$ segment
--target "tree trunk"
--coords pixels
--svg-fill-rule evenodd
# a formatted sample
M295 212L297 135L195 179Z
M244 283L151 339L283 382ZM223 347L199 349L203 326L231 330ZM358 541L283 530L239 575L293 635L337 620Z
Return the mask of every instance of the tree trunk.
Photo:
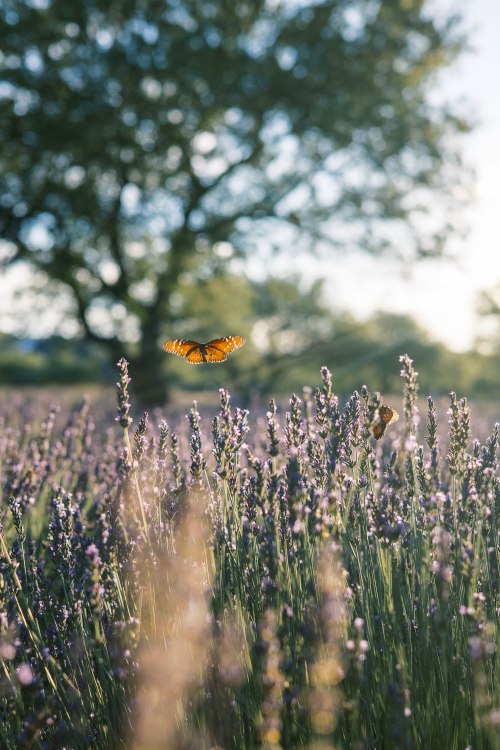
M163 368L166 355L162 350L159 338L160 331L159 316L151 312L143 325L139 356L131 362L130 373L132 380L132 391L139 404L147 406L161 405L167 402L169 393L168 384L163 374Z

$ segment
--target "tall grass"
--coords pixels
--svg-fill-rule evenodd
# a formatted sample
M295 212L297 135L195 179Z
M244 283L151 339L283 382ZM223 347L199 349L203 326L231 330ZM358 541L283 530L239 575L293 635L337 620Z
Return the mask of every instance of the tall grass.
M185 425L142 417L132 428L127 362L119 362L117 425L95 423L89 403L67 416L53 411L42 421L36 416L22 427L7 416L1 430L0 635L0 747L9 750L27 748L163 750L174 748L234 750L307 748L493 750L500 748L499 541L500 479L498 473L498 425L482 445L472 438L468 402L451 394L446 441L442 440L433 400L429 398L426 421L417 410L417 375L408 356L402 358L403 402L401 421L376 442L370 432L381 398L364 388L341 404L325 367L320 388L292 397L284 415L272 400L266 413L255 416L232 406L228 392L220 390L221 408L210 424L193 404Z

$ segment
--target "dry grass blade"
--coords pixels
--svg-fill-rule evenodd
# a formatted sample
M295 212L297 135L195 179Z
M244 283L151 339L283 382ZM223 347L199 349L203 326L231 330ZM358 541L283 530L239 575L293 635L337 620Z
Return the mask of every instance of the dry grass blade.
M138 652L139 682L134 708L134 734L131 746L132 750L163 750L174 747L180 740L181 726L188 697L202 683L210 645L210 619L207 596L207 590L210 576L205 555L207 531L205 515L197 500L196 512L191 508L176 531L171 550L143 559L145 582L142 621L142 645Z

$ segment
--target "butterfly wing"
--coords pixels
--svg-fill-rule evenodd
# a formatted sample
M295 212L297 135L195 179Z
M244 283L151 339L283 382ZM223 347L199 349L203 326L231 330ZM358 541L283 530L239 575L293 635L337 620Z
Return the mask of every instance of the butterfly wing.
M377 440L381 438L384 434L386 429L386 425L381 421L380 420L376 422L373 425L372 429L373 435Z
M228 336L209 341L206 346L216 349L223 353L227 354L241 347L245 344L245 338L238 336Z
M209 343L205 345L205 354L206 362L213 363L219 363L227 360L227 353Z
M201 349L201 345L197 341L181 339L183 340L170 340L164 344L164 349L168 352L187 359L191 361L192 354Z
M383 437L388 426L399 419L399 415L397 411L386 405L381 405L378 410L378 418L373 425L372 430L374 436L377 440Z
M397 411L392 408L384 405L379 408L379 415L381 420L386 427L393 423L399 419L399 415Z
M192 347L186 356L188 362L195 365L202 364L209 361L206 355L206 345L201 344L197 344L196 347Z
M207 362L221 362L226 360L229 353L236 349L241 347L245 342L245 338L238 336L228 336L212 340L205 345L205 351Z

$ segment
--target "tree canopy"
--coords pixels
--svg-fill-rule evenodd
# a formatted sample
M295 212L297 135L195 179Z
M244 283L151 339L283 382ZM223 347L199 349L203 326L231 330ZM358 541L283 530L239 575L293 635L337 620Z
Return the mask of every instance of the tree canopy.
M460 160L450 144L466 124L446 105L428 96L438 72L458 55L463 45L457 18L432 15L423 0L323 0L147 0L84 0L72 5L63 0L6 0L0 11L0 227L4 261L26 261L71 292L75 314L88 338L105 343L114 358L125 354L143 363L142 384L146 394L158 380L160 335L167 329L173 335L177 316L175 295L182 277L205 279L234 260L288 248L317 251L358 246L372 251L395 244L409 257L439 252L447 226L419 220L435 202L451 200L460 176Z

